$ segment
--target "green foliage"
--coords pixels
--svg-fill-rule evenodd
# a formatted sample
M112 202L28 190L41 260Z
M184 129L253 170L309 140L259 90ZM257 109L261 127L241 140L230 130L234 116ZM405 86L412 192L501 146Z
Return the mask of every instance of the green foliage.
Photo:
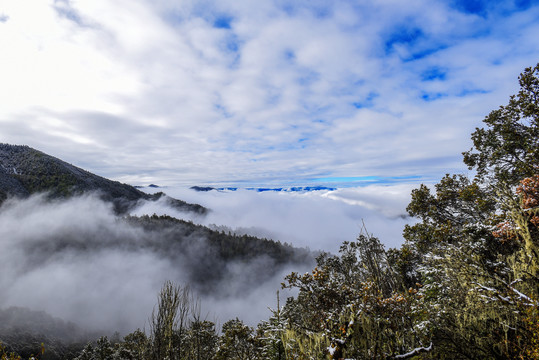
M223 335L220 338L218 344L218 349L214 360L251 360L262 359L260 356L260 344L258 344L253 329L244 324L241 320L237 319L227 321L222 328Z
M539 168L539 107L538 103L539 95L539 63L534 67L526 68L519 78L520 90L517 95L511 96L509 104L491 112L484 121L488 128L477 129L472 135L474 148L464 154L464 162L472 169L477 170L477 177L482 180L495 179L494 181L503 181L513 185L524 178L535 175Z
M178 324L180 319L182 308L189 306L184 302L189 300L188 294L184 289L183 294L181 287L175 285L168 280L163 287L159 296L157 310L152 313L150 324L151 330L151 358L156 360L165 359L177 359L176 353L181 353L181 349L176 349L181 345L176 339L175 332L179 331Z
M158 297L158 303L151 316L149 335L139 329L125 336L123 341L111 341L106 337L102 337L94 344L90 343L80 352L76 360L151 360L155 359L182 360L205 360L214 359L217 347L218 337L215 328L215 323L200 319L199 302L192 296L189 287L183 287L167 281L163 286Z
M267 321L263 321L258 325L257 332L257 336L261 344L261 358L265 359L284 360L286 357L284 342L283 340L286 333L288 322L286 314L280 304L279 291L277 291L277 307L275 310L271 309L272 315Z
M388 261L387 254L378 239L366 234L361 234L356 241L351 243L345 242L341 248L339 256L321 255L317 260L317 266L312 272L301 275L293 273L286 277L285 287L298 289L299 293L296 299L290 298L285 307L285 312L288 316L288 325L284 337L287 356L292 358L319 359L329 355L331 359L350 358L385 358L405 352L421 344L425 339L422 331L413 327L424 319L424 313L416 307L417 300L414 288L408 291L403 288L401 280Z
M16 354L13 352L8 352L1 342L0 343L0 360L21 360L21 357Z
M6 347L3 345L1 341L0 342L0 360L22 360L22 357L18 354L17 353L12 351L8 351ZM28 358L31 360L37 360L42 359L45 352L45 347L44 343L41 343L37 351L36 351L34 356L34 353L30 354Z
M187 351L188 354L187 359L198 360L207 360L214 359L217 350L218 336L216 332L215 325L214 323L206 320L203 321L197 320L191 323L187 332L186 339L186 343L188 344Z
M475 147L464 155L464 162L478 173L473 181L462 175L446 175L434 188L434 193L424 185L412 192L412 199L407 211L421 221L404 229L406 242L401 249L392 252L391 263L396 265L408 284L415 280L423 284L418 291L424 311L428 314L425 324L434 345L432 355L439 358L503 359L508 358L526 358L537 349L526 345L536 343L537 331L533 324L536 315L539 280L537 276L539 236L534 223L537 205L535 198L539 184L536 180L539 162L538 64L535 68L528 68L520 77L521 91L511 98L509 104L490 113L485 120L486 128L477 130L471 135Z
M125 351L128 355L124 357L131 360L142 360L146 359L150 347L150 343L148 338L144 332L138 329L134 332L129 334L124 337L124 341L121 345Z
M405 238L414 243L418 251L424 252L436 244L441 243L451 243L457 240L463 232L471 234L476 231L475 237L485 236L480 228L489 218L496 208L496 204L488 192L481 188L477 182L470 182L464 175L446 175L435 187L434 195L427 186L423 185L418 189L412 191L412 200L406 209L411 216L419 218L421 222L415 225L405 227L404 234Z
M240 285L242 290L248 291L253 285L266 281L275 275L280 269L289 264L312 264L314 256L308 249L299 249L277 241L266 239L261 239L253 236L229 234L222 231L216 231L200 225L168 216L154 216L128 217L124 220L130 224L141 228L150 240L144 242L144 246L148 246L162 253L164 257L177 257L181 254L187 254L192 262L186 269L189 280L193 288L202 293L211 293L218 283L225 280L230 275L228 264L233 261L249 264L252 271L244 276Z

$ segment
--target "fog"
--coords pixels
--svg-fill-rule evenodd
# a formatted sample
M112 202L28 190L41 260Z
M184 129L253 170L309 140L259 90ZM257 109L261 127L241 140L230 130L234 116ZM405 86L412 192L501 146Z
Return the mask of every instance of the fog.
M263 256L247 262L225 264L225 277L210 289L200 290L192 280L212 270L203 264L218 261L210 256L203 238L193 238L181 244L181 251L171 245L159 243L161 237L166 240L166 234L150 233L114 215L112 207L94 196L88 195L67 200L50 202L42 195L23 200L9 200L0 207L0 289L0 308L15 306L44 311L56 317L73 322L88 330L126 333L148 325L147 321L157 300L157 295L166 279L181 285L190 285L201 301L203 315L219 324L237 316L252 325L269 316L268 306L275 306L267 300L274 299L283 276L293 270L305 270L293 266L278 268L274 277L265 276L274 264ZM264 277L256 277L264 271Z
M0 308L16 306L43 311L89 330L127 333L148 326L148 319L157 301L157 294L166 279L181 285L190 285L201 302L203 316L221 325L228 320L238 317L253 326L270 315L268 307L276 308L276 294L285 275L293 271L308 271L310 266L290 264L279 268L269 258L262 256L247 261L216 264L203 236L193 233L187 241L178 245L169 244L165 233L150 232L115 215L111 206L92 194L65 200L50 201L44 196L34 196L23 200L9 199L0 208ZM198 192L185 188L169 188L159 189L174 197L208 207L212 210L205 216L178 212L166 205L166 201L143 202L133 211L134 215L166 214L227 231L250 234L290 243L295 246L336 253L342 241L354 241L363 224L388 247L398 247L402 242L401 231L410 220L403 217L412 186L400 185L390 187L378 186L301 193L287 192L260 192L245 190L230 192ZM208 288L196 286L200 280L211 275L213 265L226 275ZM281 290L281 301L291 294L286 290ZM268 268L275 272L267 277Z
M197 223L208 225L224 225L240 232L270 238L290 243L295 246L336 253L342 241L353 241L362 229L364 223L368 231L378 237L386 247L400 247L403 241L402 232L405 225L413 221L406 216L406 207L410 201L410 193L418 184L399 184L390 186L378 185L306 192L277 192L271 191L259 192L250 190L198 192L184 187L148 188L142 189L149 192L162 190L169 195L189 202L198 203L212 210L208 215L202 218L179 213L165 206L164 202L148 203L136 210L136 214L166 214L188 218Z

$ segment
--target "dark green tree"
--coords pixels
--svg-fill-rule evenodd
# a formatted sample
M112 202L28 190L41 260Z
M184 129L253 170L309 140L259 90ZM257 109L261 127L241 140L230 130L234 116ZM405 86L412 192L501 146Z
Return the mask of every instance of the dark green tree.
M302 275L295 273L287 275L285 287L299 289L298 297L289 299L283 311L288 317L288 326L284 333L284 344L288 358L323 358L328 355L331 359L352 358L365 358L380 359L407 353L414 349L427 350L423 345L428 339L420 328L414 329L414 326L424 320L424 313L418 308L415 289L405 290L398 274L391 266L386 252L379 240L365 231L355 242L345 242L336 256L325 254L318 257L317 265L313 271Z
M538 172L539 164L539 63L534 67L526 68L519 78L520 90L517 95L512 95L507 106L502 106L498 109L491 112L484 120L486 128L477 128L472 137L474 147L469 151L464 153L464 162L472 169L477 171L477 178L482 182L489 181L495 184L502 181L514 186L522 179L532 176Z
M122 346L123 348L130 355L124 357L130 360L143 360L147 358L149 351L149 347L150 345L149 340L145 333L139 329L125 336Z
M534 178L539 171L539 64L533 68L526 68L519 78L521 88L518 94L510 98L509 104L491 112L484 120L485 128L478 128L472 135L474 147L464 154L464 162L477 173L472 181L462 175L446 175L432 190L424 185L412 192L412 200L407 209L410 215L419 219L418 223L406 227L404 231L406 242L401 249L392 252L391 263L396 264L406 283L421 282L419 293L431 320L426 323L434 343L434 356L449 358L515 358L522 355L521 346L510 346L520 343L522 338L530 338L530 332L526 328L522 306L537 306L528 295L537 293L537 281L530 289L529 281L515 270L528 267L535 257L531 254L520 256L527 249L532 249L539 240L536 235L507 237L500 235L505 225L516 225L517 215L522 213L516 189L521 180ZM524 229L522 224L513 229Z
M186 350L183 340L187 325L187 320L192 300L189 288L176 285L170 281L166 281L159 295L157 309L154 309L150 321L150 329L151 333L150 337L151 347L150 358L158 360L167 359L171 360L176 359L182 359Z
M218 348L215 358L217 360L254 360L261 359L260 354L260 344L258 344L253 329L245 324L241 320L237 319L227 321L222 328L222 337L219 339Z
M271 309L272 314L269 319L258 324L257 331L257 337L259 338L262 345L261 350L261 357L270 360L286 360L286 355L283 340L288 324L287 316L283 313L283 309L280 304L279 291L277 291L277 307L275 310Z
M185 359L196 360L210 360L214 358L217 350L217 346L218 336L216 332L215 325L213 322L205 320L196 320L191 323L188 330L186 339L188 351L188 355Z

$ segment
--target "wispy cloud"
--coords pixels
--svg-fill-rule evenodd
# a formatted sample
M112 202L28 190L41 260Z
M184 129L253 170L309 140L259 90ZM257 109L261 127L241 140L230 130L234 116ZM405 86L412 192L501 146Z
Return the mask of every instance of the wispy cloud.
M531 2L435 1L415 0L404 3L392 1L353 2L349 1L264 1L254 4L247 1L91 1L35 1L30 6L14 1L4 2L0 36L3 46L0 93L3 103L0 115L2 141L33 146L104 175L128 182L192 183L230 181L273 181L322 177L411 176L437 177L448 171L463 169L459 154L470 147L469 134L489 111L507 102L508 96L516 91L518 73L539 60L538 19L539 7Z

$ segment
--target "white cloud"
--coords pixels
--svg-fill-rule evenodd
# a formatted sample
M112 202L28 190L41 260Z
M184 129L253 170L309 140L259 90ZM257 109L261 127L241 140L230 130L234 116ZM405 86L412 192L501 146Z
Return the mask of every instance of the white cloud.
M421 175L420 181L431 181L448 172L464 170L459 154L471 146L469 135L489 111L503 104L518 90L517 77L524 67L535 65L539 54L539 6L512 10L510 3L489 5L486 16L458 10L445 1L260 1L76 0L4 0L0 6L0 100L0 142L26 144L104 176L135 184L190 185L229 183L281 184L323 177ZM2 275L2 302L43 308L71 318L82 311L95 314L85 299L102 309L100 316L89 316L97 327L119 308L109 302L112 295L128 306L126 313L144 315L130 324L143 322L171 265L150 253L130 253L127 260L123 251L92 254L89 258L68 257L46 260L39 269L24 271L20 248L7 241L17 234L21 244L37 245L33 241L45 227L53 235L74 226L78 232L97 226L111 229L107 208L90 200L36 212L23 206L43 208L31 201L0 213L0 262L10 264ZM412 185L372 186L306 194L237 192L233 193L197 193L169 188L171 195L214 209L202 223L231 226L301 246L336 251L342 241L355 239L364 220L367 228L389 246L400 246L402 228L410 219L402 219ZM146 264L147 278L133 287L128 273L144 278L136 264ZM138 210L144 212L171 211L156 204ZM67 216L73 220L59 227L55 220ZM109 283L95 266L112 275ZM27 288L48 296L28 296ZM57 298L61 295L72 300L68 306ZM127 300L149 294L133 304ZM126 316L115 318L120 327ZM213 26L221 18L225 26ZM261 289L267 295L275 289ZM239 301L233 306L248 306Z
M11 0L3 3L0 39L3 45L0 93L4 105L0 111L2 141L33 146L108 177L134 182L186 183L251 180L285 180L330 174L336 176L421 174L427 177L444 174L447 168L464 169L455 159L470 146L469 134L489 111L507 102L508 96L516 91L518 73L537 60L537 7L513 9L507 4L491 5L487 17L453 8L443 1L375 2L264 2L224 1L215 2L123 1L33 1L30 5ZM407 167L411 160L422 165ZM214 26L220 20L224 26Z
M406 217L406 207L410 201L411 190L418 186L412 185L372 185L365 187L358 187L308 192L259 192L250 190L197 192L187 188L177 187L169 187L161 190L172 196L194 203L198 203L210 209L210 213L201 218L173 210L164 203L147 203L135 211L135 214L166 214L181 218L186 218L200 224L224 226L234 230L289 243L297 247L308 247L313 250L319 250L337 253L342 241L354 241L359 234L364 223L368 231L378 237L388 247L400 247L403 241L402 234L405 224L410 224L413 220Z

